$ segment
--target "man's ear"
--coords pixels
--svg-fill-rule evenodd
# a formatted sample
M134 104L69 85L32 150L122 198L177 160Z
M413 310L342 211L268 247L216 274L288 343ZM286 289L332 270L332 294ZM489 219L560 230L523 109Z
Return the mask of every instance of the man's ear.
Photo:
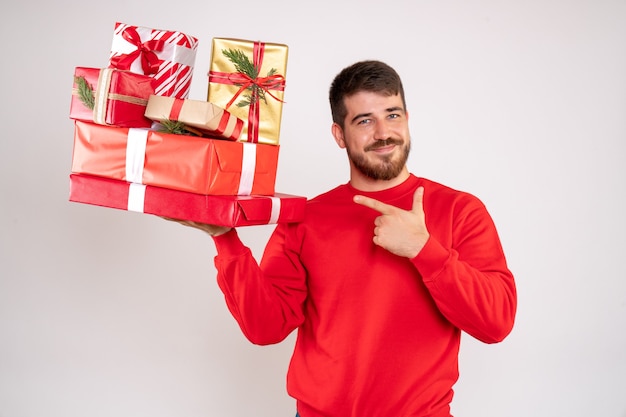
M344 137L343 130L337 123L333 123L331 129L333 137L334 137L336 142L341 149L345 148L345 142Z

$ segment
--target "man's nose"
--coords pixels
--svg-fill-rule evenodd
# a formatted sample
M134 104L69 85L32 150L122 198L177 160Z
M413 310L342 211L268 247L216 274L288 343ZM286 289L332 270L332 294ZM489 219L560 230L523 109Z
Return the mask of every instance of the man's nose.
M386 122L385 120L380 120L376 121L376 127L374 133L375 136L374 139L379 140L385 140L389 138L389 127Z

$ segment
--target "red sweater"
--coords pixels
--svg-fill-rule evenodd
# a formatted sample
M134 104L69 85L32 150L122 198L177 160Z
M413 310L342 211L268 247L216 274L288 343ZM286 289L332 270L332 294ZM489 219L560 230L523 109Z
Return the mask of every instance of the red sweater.
M483 204L473 196L412 175L404 183L391 189L377 192L359 192L347 183L309 201L304 222L278 225L269 241L259 268L248 248L242 244L235 231L214 238L218 252L215 260L219 283L229 308L247 338L255 344L279 343L297 327L298 333L287 381L288 393L296 399L301 417L449 417L452 388L458 377L458 353L461 330L487 343L500 342L512 329L516 308L516 291L513 277L508 268L494 224ZM407 210L411 208L414 191L421 184L425 189L423 201L427 227L431 236L423 250L413 259L401 258L372 243L374 222L379 213L352 202L354 194L363 194Z

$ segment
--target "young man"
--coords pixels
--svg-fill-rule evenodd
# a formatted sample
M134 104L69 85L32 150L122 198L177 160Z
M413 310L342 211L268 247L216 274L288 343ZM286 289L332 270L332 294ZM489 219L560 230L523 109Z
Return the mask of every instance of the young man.
M298 224L278 224L268 243L259 266L234 229L184 222L212 234L217 250L216 262L218 282L229 308L247 338L255 344L277 344L298 328L297 340L288 373L288 393L296 399L300 417L449 417L454 384L458 377L458 354L461 330L486 343L496 343L507 337L513 326L517 303L514 279L507 266L496 229L484 205L474 196L410 174L406 165L411 144L402 82L394 69L378 61L361 61L339 72L329 91L333 120L332 133L338 145L346 149L350 164L350 182L308 201L305 220Z

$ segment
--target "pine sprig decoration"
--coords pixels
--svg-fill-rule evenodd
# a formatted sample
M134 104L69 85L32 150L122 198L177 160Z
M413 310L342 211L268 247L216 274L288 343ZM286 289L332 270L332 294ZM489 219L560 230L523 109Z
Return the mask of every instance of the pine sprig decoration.
M79 76L75 76L74 79L77 86L77 90L78 96L80 100L85 106L91 110L93 110L95 106L95 96L93 88L87 81L85 77Z
M167 119L160 121L160 126L157 130L164 133L172 134L192 136L197 136L193 131L182 122L178 121L173 121L169 119Z
M234 50L230 48L226 50L222 50L223 54L233 63L237 72L244 74L253 79L256 79L258 76L258 71L253 63L243 51L239 50Z
M243 51L229 48L230 49L223 49L222 52L235 67L236 71L249 77L255 81L259 76L259 69L256 68L253 63ZM237 103L237 107L245 107L260 100L267 103L265 91L256 84L253 84L246 88L251 93L242 95L243 99ZM271 68L267 74L268 77L277 73L276 68ZM240 86L242 84L235 84Z

